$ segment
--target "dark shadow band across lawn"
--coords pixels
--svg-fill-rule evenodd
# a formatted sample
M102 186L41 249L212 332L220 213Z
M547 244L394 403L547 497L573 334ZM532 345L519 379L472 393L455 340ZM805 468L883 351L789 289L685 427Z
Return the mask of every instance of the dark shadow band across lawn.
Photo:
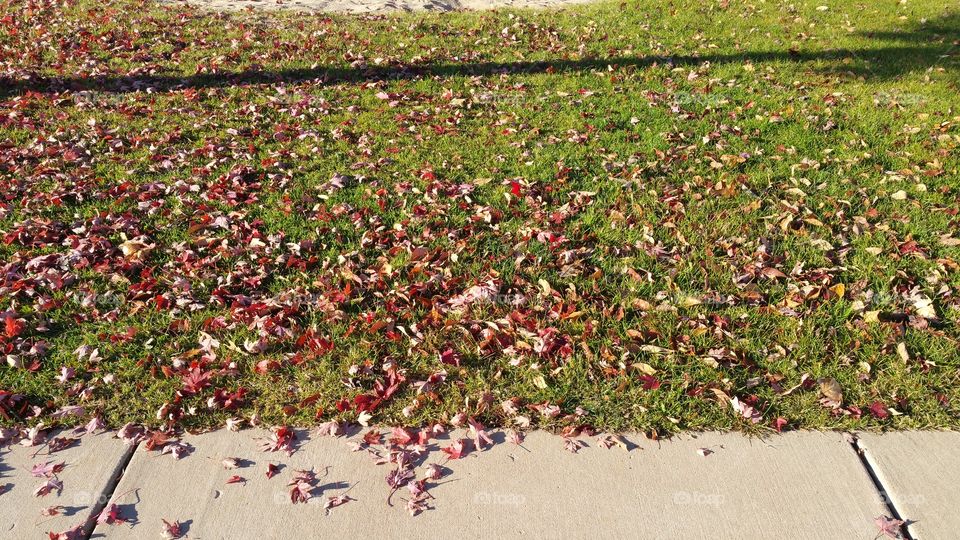
M91 91L122 93L148 90L168 91L264 84L294 83L316 81L332 84L411 79L547 73L556 74L612 68L628 68L643 69L661 65L680 66L705 64L773 63L782 62L814 64L813 68L826 72L845 73L871 80L886 80L935 67L953 70L960 64L960 14L952 14L912 30L872 32L863 35L887 44L876 48L809 51L790 49L723 54L619 57L508 62L473 62L418 65L414 64L385 66L301 68L234 72L205 73L186 76L178 75L110 75L94 77L51 77L40 75L19 81L0 76L0 96L5 97L30 92Z

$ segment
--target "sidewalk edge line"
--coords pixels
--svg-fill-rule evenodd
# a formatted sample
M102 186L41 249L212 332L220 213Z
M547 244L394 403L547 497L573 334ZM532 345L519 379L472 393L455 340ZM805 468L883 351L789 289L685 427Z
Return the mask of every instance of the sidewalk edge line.
M879 474L880 467L875 463L867 448L862 445L856 433L851 433L852 439L850 442L851 447L859 459L861 463L877 490L885 507L889 510L893 518L903 521L905 524L901 527L902 537L906 540L920 540L913 536L909 528L909 522L899 510L893 500L887 487L884 483Z
M139 446L139 442L133 445L128 445L126 450L111 473L111 477L105 486L103 490L95 500L89 516L84 524L82 536L83 540L89 540L93 534L96 528L96 521L100 514L107 506L113 497L118 486L125 473L128 466Z

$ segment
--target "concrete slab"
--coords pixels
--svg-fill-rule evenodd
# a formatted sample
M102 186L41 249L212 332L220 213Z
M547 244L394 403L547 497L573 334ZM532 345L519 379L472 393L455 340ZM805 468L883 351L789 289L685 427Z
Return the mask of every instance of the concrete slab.
M878 434L860 433L858 443L871 467L885 489L885 495L907 522L910 535L915 539L949 539L956 538L960 529L960 515L956 512L960 499L960 432L919 432L915 431Z
M422 479L426 463L440 463L449 470L431 489L433 509L411 518L404 507L408 490L397 491L388 507L387 465L376 465L367 451L351 452L351 440L319 437L308 440L291 456L260 451L256 438L266 434L253 431L234 433L224 431L184 438L197 449L182 460L138 449L116 491L129 494L119 501L137 524L97 527L93 538L131 539L158 534L163 519L181 522L188 537L209 539L266 538L442 537L625 538L752 538L768 533L780 538L873 538L877 532L872 520L886 511L856 453L840 434L792 433L763 441L734 434L687 435L662 443L627 437L641 446L629 452L617 447L602 449L591 437L577 455L564 450L561 438L543 433L530 433L521 448L507 442L450 462L435 447L416 469ZM296 468L317 470L323 490L307 504L291 504L287 485ZM323 502L348 490L354 501L325 512ZM228 456L245 460L242 468L226 470L220 462ZM268 480L264 474L269 462L285 465L278 475ZM227 484L234 474L246 479L241 483ZM696 451L704 446L714 452L704 457Z
M120 473L124 462L133 449L114 437L112 433L81 436L78 444L51 454L43 447L28 447L17 445L0 448L0 511L0 538L46 538L46 532L61 532L89 521L90 517L99 511L104 494L109 492ZM61 491L54 490L45 496L35 496L35 490L47 482L46 478L35 477L30 473L34 465L48 463L54 464L64 463L64 468L55 475L63 485ZM45 516L41 513L47 508L61 506L56 516ZM51 436L71 436L68 432Z

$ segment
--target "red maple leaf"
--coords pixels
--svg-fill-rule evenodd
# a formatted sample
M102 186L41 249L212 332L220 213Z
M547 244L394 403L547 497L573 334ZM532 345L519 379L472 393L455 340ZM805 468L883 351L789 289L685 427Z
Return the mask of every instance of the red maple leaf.
M177 539L183 537L183 532L181 529L181 525L179 521L175 521L172 523L168 522L163 518L163 534L164 538L173 539Z
M333 350L334 346L333 342L317 335L313 330L308 330L298 338L296 343L299 348L305 347L311 351L316 355L322 355Z
M460 354L456 352L453 348L448 347L440 353L439 358L442 363L456 366L460 366L461 360Z
M290 499L293 504L306 503L312 496L312 491L316 482L316 474L311 470L299 470L289 484L290 488Z
M63 482L54 477L47 480L47 482L37 488L34 492L34 497L43 497L55 491L59 495L63 489Z
M354 397L353 402L354 407L357 412L362 412L366 411L370 412L375 410L380 404L381 400L370 394L361 394Z
M642 382L642 386L644 390L655 390L660 388L661 384L660 380L654 376L650 375L641 375L640 379Z
M469 417L468 421L470 428L470 434L474 441L474 445L478 451L482 451L484 444L493 444L493 440L486 432L484 426L471 417Z
M888 418L890 414L887 408L883 402L879 401L875 401L869 405L868 409L872 415L876 418L880 420L884 420Z
M223 389L215 389L214 394L210 402L218 408L228 410L233 410L242 405L245 396L247 392L246 388L240 387L236 391L231 393Z
M282 450L291 456L294 451L293 445L296 439L296 434L292 428L286 426L282 426L275 429L271 436L266 442L262 443L262 447L264 451L269 451L273 452Z
M399 374L396 370L391 368L387 373L387 377L385 382L380 380L376 381L374 385L374 394L382 400L387 400L398 390L400 386L406 379L403 375Z
M280 368L281 364L275 360L268 360L262 360L255 365L255 371L259 374L264 374L269 372Z
M377 445L381 444L382 440L382 435L379 431L375 429L371 429L363 436L363 440L366 444L371 445Z
M126 522L125 518L123 518L121 510L116 504L111 503L108 507L104 508L98 516L96 520L97 524L105 524L112 525Z
M26 406L26 402L23 394L17 394L4 390L0 390L0 416L7 420L11 420L11 416L23 412Z
M21 334L25 326L24 322L13 317L8 316L5 320L5 331L6 337L11 338L16 337Z
M213 371L202 371L199 367L195 367L184 375L183 376L183 391L190 395L199 393L205 388L209 387L211 384L210 380L213 374Z
M52 453L60 451L70 447L79 442L79 438L65 437L57 437L48 442L48 452Z
M170 443L173 437L161 431L149 431L146 438L145 447L148 450L160 450L169 443Z
M339 495L337 496L332 496L328 497L328 501L324 505L324 509L328 510L344 504L355 499L353 499L347 495Z
M468 446L469 440L462 439L446 447L442 447L441 451L448 455L448 459L453 460L459 459L469 452Z

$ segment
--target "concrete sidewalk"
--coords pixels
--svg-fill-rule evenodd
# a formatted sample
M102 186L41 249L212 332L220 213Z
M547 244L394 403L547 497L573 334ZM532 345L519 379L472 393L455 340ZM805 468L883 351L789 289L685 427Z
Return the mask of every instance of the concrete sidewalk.
M386 477L397 466L377 463L368 450L353 451L361 436L333 438L299 432L300 445L292 455L261 450L267 431L249 430L237 433L223 431L183 438L193 450L180 460L140 446L134 451L109 434L83 437L79 445L51 456L31 456L38 448L14 447L0 455L0 486L11 486L0 498L0 529L4 538L36 538L81 524L109 501L125 523L98 524L92 538L160 538L164 522L180 522L184 537L203 539L354 537L375 534L380 537L689 538L876 538L875 517L903 515L913 538L951 538L960 521L952 511L959 497L950 484L958 474L960 433L907 433L864 436L860 442L840 433L795 432L760 440L736 434L690 434L659 442L628 434L629 448L603 448L594 437L579 438L587 445L575 453L565 450L562 438L534 431L519 447L494 434L495 445L451 461L439 448L451 445L450 437L430 442L429 451L414 457L416 478L425 478L430 463L442 464L443 477L428 483L427 509L412 517L405 506L411 495L405 486L392 495ZM62 494L34 497L32 491L45 480L29 475L35 462L66 461ZM303 504L292 504L289 484L299 471L313 469L317 478L308 485L312 498ZM68 507L70 516L40 517L41 509L56 505ZM325 509L328 498L346 494L351 499L341 506ZM271 479L267 477L269 463L279 468Z
M952 432L897 432L882 435L864 434L860 436L857 444L883 487L885 499L905 517L909 534L912 538L957 538L960 534L960 519L957 509L960 498L960 434Z
M77 444L50 454L47 447L32 447L16 446L0 449L0 538L38 538L47 531L62 531L79 524L92 529L91 517L95 517L105 502L101 497L112 492L123 471L123 466L136 450L122 443L109 434L83 436ZM47 465L48 475L30 473L37 464ZM37 495L36 491L45 486L50 493Z

